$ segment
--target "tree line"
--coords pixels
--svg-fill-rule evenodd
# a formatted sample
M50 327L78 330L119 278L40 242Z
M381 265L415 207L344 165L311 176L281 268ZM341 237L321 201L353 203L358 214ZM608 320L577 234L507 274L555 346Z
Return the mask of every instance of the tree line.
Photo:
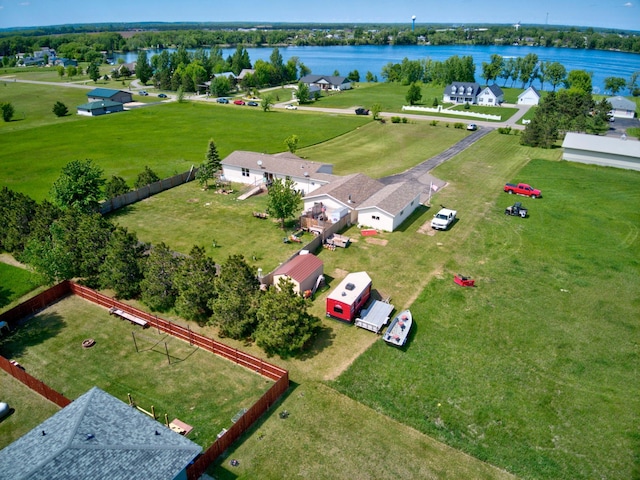
M104 196L103 188L121 182L112 178L108 183L102 176L102 170L90 160L69 162L51 188L51 199L37 203L26 195L3 187L0 191L0 250L13 254L15 258L31 266L48 284L74 278L92 288L112 290L117 298L128 299L137 298L155 312L173 310L184 319L217 326L220 335L236 339L251 339L269 355L291 356L301 352L318 331L321 321L309 313L310 301L294 293L292 282L284 281L261 292L256 272L241 255L231 255L219 266L205 251L204 247L194 245L188 255L177 254L164 243L151 246L140 241L135 233L114 224L97 212L100 198ZM197 179L205 185L219 159L214 143L210 142L203 165L209 166ZM280 199L269 203L273 212L288 215L291 198L300 198L287 184L290 192L284 201L281 184ZM139 177L153 178L153 172L147 167ZM282 205L285 211L275 210L273 206Z
M22 52L31 52L45 46L56 49L59 55L81 61L94 61L105 51L109 53L116 51L137 51L144 48L160 48L180 46L191 49L217 46L286 46L373 45L414 45L419 44L442 45L527 45L581 49L616 50L640 54L640 36L635 32L586 28L531 25L520 25L517 29L510 25L483 25L449 27L442 25L417 25L413 30L409 25L365 24L356 26L335 24L321 25L297 24L275 24L269 27L256 28L247 23L229 24L204 23L198 24L160 24L72 25L16 30L6 30L0 33L0 56L12 57ZM125 37L121 34L123 30L138 30L135 34Z

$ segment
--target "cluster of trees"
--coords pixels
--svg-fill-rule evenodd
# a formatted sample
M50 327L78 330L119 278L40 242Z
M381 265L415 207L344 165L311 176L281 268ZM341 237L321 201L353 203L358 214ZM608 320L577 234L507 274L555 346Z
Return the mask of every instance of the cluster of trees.
M381 74L384 80L388 82L399 82L405 85L409 85L414 82L433 83L443 85L451 84L453 81L468 82L473 82L475 78L475 65L472 56L466 56L460 57L456 55L451 57L444 61L436 61L431 59L417 60L410 60L405 57L400 64L391 62L383 66Z
M178 255L162 242L152 247L139 241L134 233L113 224L96 211L100 190L106 183L99 168L89 160L70 162L51 188L52 201L36 202L27 196L4 187L0 191L0 251L10 252L18 259L30 265L50 283L78 277L82 283L91 287L112 290L118 298L138 298L154 311L166 311L172 309L183 318L217 326L221 335L237 339L251 338L270 355L290 356L300 352L318 330L321 321L308 313L309 301L294 293L291 282L282 282L277 289L273 286L262 293L254 270L240 255L230 256L219 268L211 257L207 256L203 247L194 246L188 255Z
M526 127L521 137L521 144L538 147L551 148L560 137L569 131L582 132L597 134L602 133L608 130L608 114L612 108L610 103L605 99L596 102L592 97L591 78L587 72L576 70L570 72L566 82L567 88L563 88L556 92L549 92L541 101L535 112L534 117Z
M90 62L101 60L102 52L125 51L137 51L143 48L181 46L192 49L210 47L216 45L272 46L293 45L302 46L351 45L413 45L421 43L436 45L470 44L475 45L530 45L584 49L616 50L640 53L640 37L635 32L605 31L588 28L522 25L517 29L510 25L498 25L446 28L441 25L418 25L413 31L410 26L376 24L355 26L338 24L326 25L284 24L258 29L248 24L224 24L204 23L200 25L187 24L101 25L86 25L45 27L31 30L9 31L0 34L0 56L4 56L6 62L15 62L15 55L20 52L32 52L43 46L54 48L60 56ZM144 30L125 38L118 32L134 29Z

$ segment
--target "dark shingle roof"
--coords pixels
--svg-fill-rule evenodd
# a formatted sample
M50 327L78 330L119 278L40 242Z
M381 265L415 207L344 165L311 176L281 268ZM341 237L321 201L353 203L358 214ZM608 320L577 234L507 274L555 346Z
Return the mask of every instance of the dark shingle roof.
M308 84L317 83L326 83L337 86L341 85L345 83L351 83L347 78L343 76L339 76L321 75L310 74L300 78L300 82Z
M0 479L40 479L44 480L94 478L130 480L134 479L147 480L172 479L186 467L202 450L200 446L172 431L143 413L99 389L94 387L67 406L0 452Z
M487 88L497 97L499 97L504 94L503 93L502 89L496 84L491 84L493 85L488 85Z
M343 177L336 180L315 190L309 195L305 196L305 199L310 199L324 195L328 195L353 209L359 206L378 191L383 189L384 185L377 180L372 179L364 174L359 173Z

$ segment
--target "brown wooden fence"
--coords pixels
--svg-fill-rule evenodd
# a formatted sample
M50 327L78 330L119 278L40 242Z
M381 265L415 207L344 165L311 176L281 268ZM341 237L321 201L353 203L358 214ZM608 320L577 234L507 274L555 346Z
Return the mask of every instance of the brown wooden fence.
M27 386L52 402L61 407L65 407L71 403L71 401L39 380L29 374L21 368L11 363L4 357L0 356L0 367L15 378Z
M145 320L154 328L183 340L252 370L261 375L275 381L274 385L253 405L187 469L188 480L195 480L203 474L211 463L260 418L289 388L288 371L263 360L192 331L188 328L169 321L116 300L91 289L69 281L65 281L0 315L0 320L6 320L13 328L20 319L39 311L60 298L70 293L107 308L114 307ZM0 367L33 389L60 406L66 406L70 401L41 382L27 374L23 370L12 365L8 360L0 356Z

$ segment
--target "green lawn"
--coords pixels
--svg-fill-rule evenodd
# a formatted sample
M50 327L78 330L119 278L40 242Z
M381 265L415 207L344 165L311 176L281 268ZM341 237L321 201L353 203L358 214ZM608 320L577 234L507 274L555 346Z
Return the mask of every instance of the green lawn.
M42 279L37 275L27 270L4 263L0 261L0 311L7 309L19 299L31 291L42 285Z
M205 448L212 444L221 430L230 426L232 417L242 408L249 408L272 385L271 381L222 358L151 329L143 330L108 314L106 310L74 295L54 304L31 319L15 334L0 343L0 355L18 360L30 374L41 380L70 399L75 399L95 385L126 403L128 392L139 406L150 412L152 404L163 422L165 412L171 420L177 417L195 428L190 438ZM96 339L96 345L88 349L82 349L82 341L88 338ZM136 341L140 352L136 353L131 331L136 333ZM4 438L4 423L0 423L0 438ZM172 362L167 360L165 342ZM16 409L20 408L19 401L14 404Z
M0 141L4 145L0 154L0 185L25 193L38 201L46 198L52 184L58 176L62 167L73 160L90 158L103 169L106 179L115 174L123 176L131 186L137 175L148 165L162 178L188 170L193 165L199 165L204 159L208 141L214 139L222 158L236 149L274 153L286 150L283 140L292 134L299 135L300 147L313 145L344 134L370 121L366 118L342 115L333 116L329 122L324 114L292 115L288 112L263 112L259 109L246 109L225 105L174 102L168 104L151 106L107 116L58 121L56 117L42 109L33 115L50 120L52 124L21 130L0 130ZM55 101L49 100L47 108L51 108Z

